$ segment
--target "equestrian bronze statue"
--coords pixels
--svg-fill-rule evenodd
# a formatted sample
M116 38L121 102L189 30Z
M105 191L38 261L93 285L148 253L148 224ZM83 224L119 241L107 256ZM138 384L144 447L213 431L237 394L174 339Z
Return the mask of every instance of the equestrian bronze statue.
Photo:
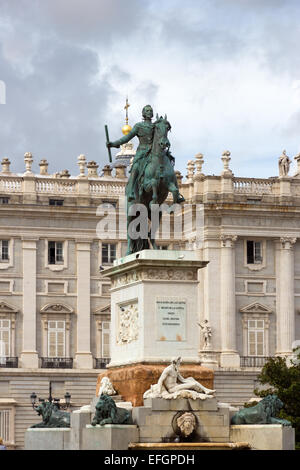
M184 197L179 192L177 178L174 169L174 158L169 151L170 145L168 137L168 132L172 129L166 115L163 117L156 116L156 121L152 124L153 112L151 105L147 105L143 108L142 113L144 120L136 124L129 133L120 139L114 142L107 142L107 148L114 147L118 148L123 144L127 143L134 137L138 137L139 143L130 171L130 175L125 192L127 200L127 236L128 244L127 255L135 252L150 248L157 249L154 234L157 230L151 229L152 213L153 205L161 205L166 199L170 191L173 197L173 203L180 203L184 201ZM132 224L137 218L136 209L141 204L146 208L148 220L146 237L141 229L140 235L133 237L130 228ZM158 218L161 219L161 211Z

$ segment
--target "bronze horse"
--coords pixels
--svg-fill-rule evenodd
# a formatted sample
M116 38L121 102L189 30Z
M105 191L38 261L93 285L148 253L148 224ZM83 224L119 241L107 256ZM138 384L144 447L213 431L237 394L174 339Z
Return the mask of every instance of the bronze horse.
M151 150L146 160L142 163L138 183L138 193L134 201L130 201L126 191L127 201L127 234L128 244L127 255L145 249L150 249L151 245L153 249L157 249L154 235L158 228L162 213L159 211L158 223L156 227L153 226L152 213L153 205L161 205L166 199L170 191L173 196L173 203L179 202L183 202L184 198L179 193L177 180L173 165L171 161L169 151L170 143L167 134L171 130L171 126L165 114L164 118L157 115L157 119L154 125L154 136ZM147 220L140 215L147 213ZM146 208L145 212L140 205L142 205ZM137 221L137 225L133 224ZM136 231L139 227L139 232Z

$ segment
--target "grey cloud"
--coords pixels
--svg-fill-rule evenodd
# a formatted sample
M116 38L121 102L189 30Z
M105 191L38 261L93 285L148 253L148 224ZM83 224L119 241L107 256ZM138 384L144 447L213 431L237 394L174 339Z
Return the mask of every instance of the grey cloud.
M96 44L104 40L107 46L109 41L117 37L121 37L126 40L128 36L132 35L141 24L145 7L142 2L135 0L131 0L127 2L120 0L30 0L1 0L2 3L1 8L3 17L9 18L13 22L19 21L24 22L31 26L32 30L38 31L44 35L50 35L55 34L75 42Z
M106 111L107 100L111 92L111 86L104 80L99 83L92 81L99 67L98 57L94 52L59 42L49 44L42 41L37 55L33 60L34 74L25 78L19 76L13 72L11 66L4 61L5 66L1 70L7 86L7 104L0 107L1 122L5 122L5 127L0 130L0 155L5 155L11 157L15 171L24 171L23 157L24 151L31 151L36 157L35 169L38 169L37 161L44 156L50 163L50 171L56 171L67 167L77 174L76 159L80 153L85 153L90 160L94 159L104 163L106 158L101 132Z

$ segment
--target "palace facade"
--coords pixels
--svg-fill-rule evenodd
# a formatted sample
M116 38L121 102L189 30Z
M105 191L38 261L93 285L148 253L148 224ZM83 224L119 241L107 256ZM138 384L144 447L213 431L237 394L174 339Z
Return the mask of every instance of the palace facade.
M32 172L33 156L26 153L24 174L13 174L8 158L3 158L0 179L0 434L11 447L22 448L25 428L39 420L30 404L30 395L34 390L40 397L47 398L50 381L54 395L62 398L66 391L70 392L73 409L88 403L94 395L97 376L109 361L110 313L110 284L101 271L126 253L126 230L120 226L115 239L109 230L106 236L99 237L98 224L103 217L103 208L120 215L127 180L126 165L121 163L103 168L100 176L96 162L87 163L83 154L78 157L80 175L72 177L67 170L49 175L47 160L40 160L40 174ZM215 369L215 385L221 399L241 404L251 396L257 374L267 357L277 355L291 357L300 335L300 171L292 177L286 175L264 179L236 177L229 168L230 151L222 154L223 168L218 175L206 175L202 172L203 156L198 154L188 162L186 179L177 171L179 187L187 202L183 207L184 218L191 221L180 234L172 232L169 239L158 241L163 249L195 249L202 259L209 262L206 268L199 271L199 324L206 320L212 332L208 339L199 325L187 326L199 329L199 362Z

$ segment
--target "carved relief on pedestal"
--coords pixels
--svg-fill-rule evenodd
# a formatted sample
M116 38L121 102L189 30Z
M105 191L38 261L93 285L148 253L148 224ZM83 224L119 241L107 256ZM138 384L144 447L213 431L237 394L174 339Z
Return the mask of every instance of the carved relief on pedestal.
M130 343L138 339L138 309L137 304L131 304L124 306L119 306L119 323L117 335L117 344L122 345Z
M145 280L175 280L197 281L197 270L174 269L170 268L160 269L155 269L151 268L138 271L130 272L125 275L121 275L113 279L111 284L112 288L116 288L135 282Z

